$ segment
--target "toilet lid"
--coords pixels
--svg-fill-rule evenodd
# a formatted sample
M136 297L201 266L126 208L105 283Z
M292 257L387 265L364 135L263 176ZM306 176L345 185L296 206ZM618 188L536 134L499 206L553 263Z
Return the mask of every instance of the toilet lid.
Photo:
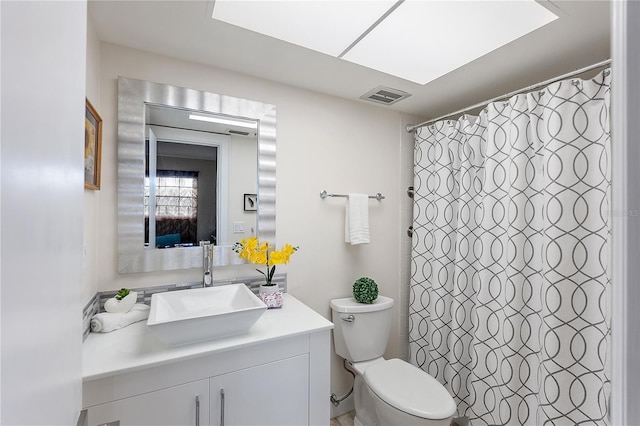
M456 409L454 401L445 388L435 379L420 369L399 359L391 359L387 361L372 365L365 370L364 377L370 389L374 392L383 400L397 409L418 417L429 419L443 419L453 416Z

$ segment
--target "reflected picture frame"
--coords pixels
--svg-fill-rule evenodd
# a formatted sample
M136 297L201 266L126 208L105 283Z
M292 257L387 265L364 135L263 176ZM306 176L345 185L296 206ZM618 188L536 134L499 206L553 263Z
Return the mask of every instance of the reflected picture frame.
M244 194L244 211L250 211L248 212L257 211L257 194Z
M102 126L102 119L88 99L86 99L85 116L85 138L84 161L84 189L100 190L101 160Z

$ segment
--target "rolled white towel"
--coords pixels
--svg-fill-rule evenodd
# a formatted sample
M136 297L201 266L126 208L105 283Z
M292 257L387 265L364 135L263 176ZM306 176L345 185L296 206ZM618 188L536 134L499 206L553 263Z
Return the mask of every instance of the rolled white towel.
M144 304L134 304L130 311L123 313L113 313L105 312L94 315L91 320L91 332L102 332L104 333L113 331L127 326L133 323L141 321L148 318L150 307Z

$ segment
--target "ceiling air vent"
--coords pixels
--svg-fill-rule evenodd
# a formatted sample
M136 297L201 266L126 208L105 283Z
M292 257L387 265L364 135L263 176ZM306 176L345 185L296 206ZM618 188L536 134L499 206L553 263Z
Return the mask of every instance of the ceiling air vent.
M390 105L395 103L412 95L411 94L397 89L388 88L388 87L379 86L374 89L361 96L360 98L366 100L386 105Z

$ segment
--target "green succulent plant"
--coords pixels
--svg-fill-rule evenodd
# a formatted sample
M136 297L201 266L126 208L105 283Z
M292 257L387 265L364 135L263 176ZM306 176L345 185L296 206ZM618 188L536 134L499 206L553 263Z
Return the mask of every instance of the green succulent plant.
M130 293L130 290L125 288L121 288L123 289L119 290L115 297L117 300L121 300L125 297Z
M366 277L360 277L353 285L353 295L356 300L361 303L370 304L374 302L378 296L378 288L376 283L373 279Z

